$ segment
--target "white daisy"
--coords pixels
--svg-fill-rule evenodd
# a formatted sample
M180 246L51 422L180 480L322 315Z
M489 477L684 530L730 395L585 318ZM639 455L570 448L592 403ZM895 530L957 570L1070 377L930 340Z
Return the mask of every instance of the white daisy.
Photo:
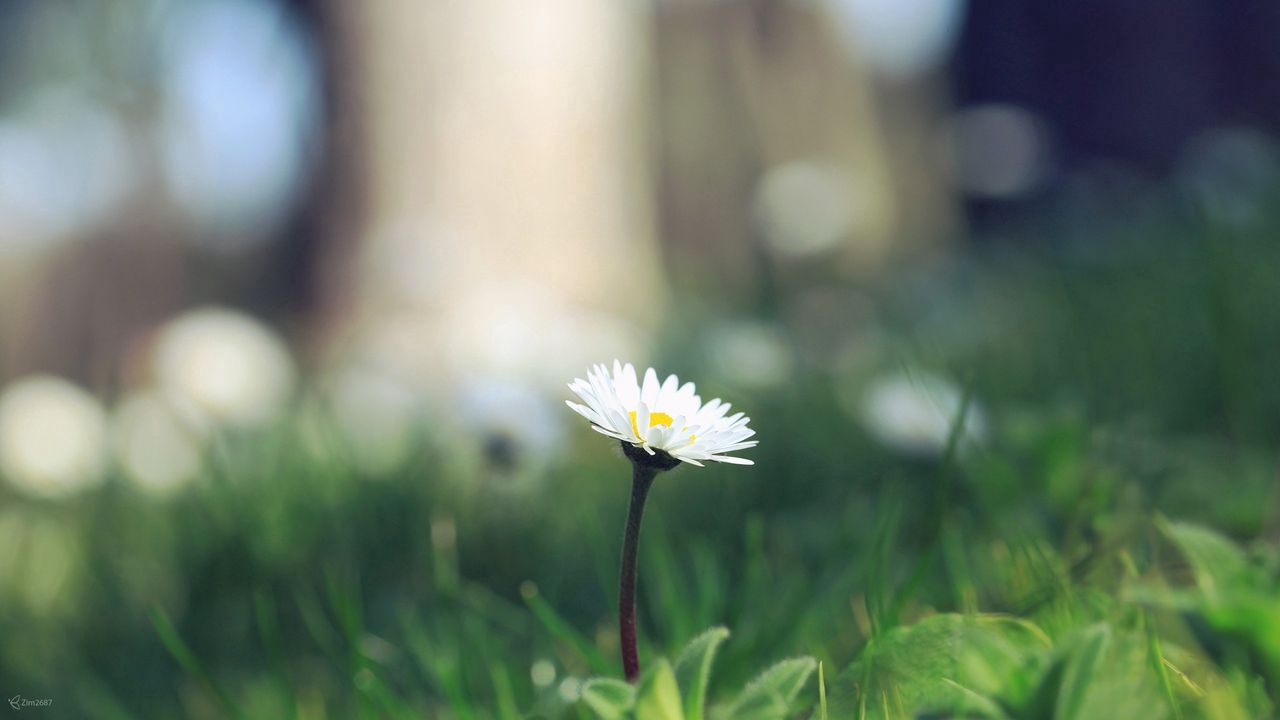
M747 426L750 419L741 412L728 415L731 406L717 398L703 405L692 381L681 385L676 375L669 375L661 384L653 367L646 370L642 384L638 383L635 369L630 363L623 365L615 359L611 375L606 365L600 364L589 370L587 380L575 379L568 387L587 404L565 401L569 407L590 421L594 430L642 449L650 455L662 451L677 460L700 466L707 460L746 465L755 464L751 460L724 454L756 446L757 441L748 439L756 433Z

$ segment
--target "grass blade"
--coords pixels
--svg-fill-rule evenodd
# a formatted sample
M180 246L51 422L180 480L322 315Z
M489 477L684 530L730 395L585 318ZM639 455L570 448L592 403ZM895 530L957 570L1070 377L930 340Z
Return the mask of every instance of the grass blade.
M161 642L169 653L188 674L199 682L218 702L227 714L236 718L244 718L243 713L225 692L215 685L211 677L187 644L183 640L167 615L161 608L153 607L150 614L153 626Z

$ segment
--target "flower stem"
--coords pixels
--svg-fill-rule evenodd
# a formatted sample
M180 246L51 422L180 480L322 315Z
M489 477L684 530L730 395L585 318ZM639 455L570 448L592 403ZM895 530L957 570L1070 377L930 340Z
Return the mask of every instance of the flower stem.
M636 593L636 570L640 529L646 498L658 469L633 461L633 484L625 530L621 561L619 601L620 642L624 676L627 681L633 682L638 678L640 670L637 646Z

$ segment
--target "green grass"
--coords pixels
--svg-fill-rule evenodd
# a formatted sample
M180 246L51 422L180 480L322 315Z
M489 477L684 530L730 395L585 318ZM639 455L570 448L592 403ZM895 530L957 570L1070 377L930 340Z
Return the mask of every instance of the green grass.
M749 391L715 375L697 331L712 318L691 316L671 329L665 363L750 411L761 440L754 467L679 468L655 484L640 546L641 661L651 672L632 695L607 680L619 676L614 592L630 469L606 441L572 422L556 462L534 481L510 485L476 453L461 454L428 433L413 459L379 477L365 477L314 407L269 435L223 439L202 482L167 501L144 499L119 482L67 503L36 503L4 495L6 539L25 549L0 555L0 692L52 698L69 717L557 719L619 716L704 718L1257 718L1274 716L1280 696L1280 557L1275 540L1275 445L1280 436L1280 254L1263 231L1230 235L1167 219L1101 228L1093 252L1018 254L992 249L927 274L907 270L865 290L879 309L876 357L846 363L795 333L798 374L781 388ZM899 366L926 366L961 380L989 415L989 437L974 448L953 440L939 459L906 458L880 447L839 404L840 389ZM53 597L35 582L56 562L66 571Z

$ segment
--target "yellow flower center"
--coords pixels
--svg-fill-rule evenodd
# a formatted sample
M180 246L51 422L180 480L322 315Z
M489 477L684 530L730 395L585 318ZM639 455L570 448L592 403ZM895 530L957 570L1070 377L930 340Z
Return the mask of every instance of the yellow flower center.
M670 427L673 422L673 418L668 414L661 412L651 412L649 416L649 426L662 425ZM637 411L630 411L629 414L632 427L638 437L643 437L637 422ZM696 440L696 434L689 439Z
M649 426L660 425L670 426L674 419L668 414L660 412L651 412L649 416ZM629 414L633 430L637 436L643 437L643 434L638 427L637 420L637 411L630 411Z

